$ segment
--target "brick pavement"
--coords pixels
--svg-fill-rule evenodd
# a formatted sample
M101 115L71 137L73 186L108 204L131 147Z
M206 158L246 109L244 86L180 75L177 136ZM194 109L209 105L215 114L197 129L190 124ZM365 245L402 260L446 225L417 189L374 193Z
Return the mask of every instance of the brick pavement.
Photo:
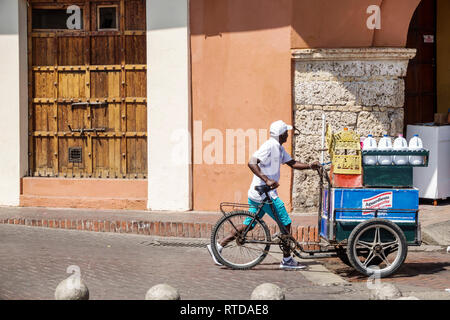
M348 281L350 285L330 285L323 286L310 281L311 277L305 277L306 273L315 270L300 272L278 270L279 260L269 255L263 263L252 270L244 271L237 271L215 266L204 247L153 246L153 238L140 235L89 232L10 225L0 225L0 299L53 299L54 291L59 282L67 277L66 269L71 265L80 266L82 277L89 287L91 299L143 299L147 290L154 285L165 282L179 289L183 299L217 299L244 300L249 298L252 291L256 286L264 282L272 282L284 289L287 299L367 299L369 295L365 279L335 258L304 260L304 264L315 265L319 262ZM420 291L424 298L433 297L439 292L438 299L450 299L442 290L449 282L449 255L439 252L410 252L404 265L396 275L382 281L391 281L403 289ZM205 241L192 239L189 243Z
M434 289L441 292L450 287L450 255L444 251L425 252L421 251L410 251L404 263L397 272L388 278L381 279L382 281L389 282L399 286L412 286L430 289ZM351 283L366 282L367 278L362 276L352 268L344 264L337 258L327 258L322 261L328 269L339 275Z
M70 265L80 266L82 277L89 287L91 299L143 299L147 290L152 286L161 283L167 283L179 289L183 299L223 299L240 300L249 298L254 288L265 281L275 283L285 290L287 299L351 299L367 297L367 293L356 291L348 287L323 287L310 282L298 272L278 270L279 261L269 255L262 265L248 271L237 271L215 266L205 248L191 247L161 247L148 245L150 237L128 234L99 233L70 230L49 229L12 225L0 225L0 299L53 299L54 291L59 282L68 277L66 270Z

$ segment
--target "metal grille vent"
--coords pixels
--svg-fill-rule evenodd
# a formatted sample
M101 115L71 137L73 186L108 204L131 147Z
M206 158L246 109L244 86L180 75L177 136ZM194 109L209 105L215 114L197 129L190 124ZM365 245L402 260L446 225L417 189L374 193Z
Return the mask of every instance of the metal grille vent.
M200 242L177 241L159 241L152 240L154 241L144 241L138 244L146 246L150 246L175 247L185 247L204 248L209 243L208 241Z
M81 163L82 161L82 148L80 147L69 147L68 153L69 155L69 162L72 163Z

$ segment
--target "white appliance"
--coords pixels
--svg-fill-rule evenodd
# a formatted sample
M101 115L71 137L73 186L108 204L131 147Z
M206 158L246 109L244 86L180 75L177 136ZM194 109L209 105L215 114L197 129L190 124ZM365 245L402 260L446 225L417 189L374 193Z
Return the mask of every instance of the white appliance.
M430 150L428 167L417 167L413 168L413 186L419 189L419 198L438 200L436 199L444 199L450 196L450 125L440 126L414 125L407 125L407 139L408 141L417 133L422 140L424 149Z

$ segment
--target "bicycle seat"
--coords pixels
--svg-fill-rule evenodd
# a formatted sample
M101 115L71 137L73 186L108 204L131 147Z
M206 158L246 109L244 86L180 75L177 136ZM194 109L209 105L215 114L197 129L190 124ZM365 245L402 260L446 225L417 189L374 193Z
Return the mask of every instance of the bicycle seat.
M263 186L256 186L255 189L260 195L264 193L268 192L272 189L270 187L266 185L261 185Z

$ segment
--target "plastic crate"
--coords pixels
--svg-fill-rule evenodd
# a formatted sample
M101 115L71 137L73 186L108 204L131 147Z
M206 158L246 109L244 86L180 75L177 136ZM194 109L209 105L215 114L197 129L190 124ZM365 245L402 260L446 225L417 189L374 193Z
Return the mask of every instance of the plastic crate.
M362 151L363 161L365 156L379 156L383 155L396 156L424 156L424 163L421 165L410 165L412 164L404 165L367 165L363 164L363 185L366 187L392 187L409 188L413 187L413 167L428 167L429 152L427 149L422 151Z

